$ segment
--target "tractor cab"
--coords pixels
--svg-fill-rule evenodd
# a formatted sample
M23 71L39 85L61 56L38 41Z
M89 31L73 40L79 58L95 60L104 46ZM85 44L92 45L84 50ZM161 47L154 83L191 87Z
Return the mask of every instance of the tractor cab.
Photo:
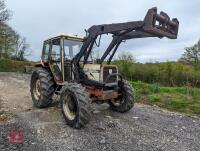
M74 80L74 76L72 68L72 64L73 60L75 57L80 51L82 47L84 41L83 37L74 36L70 35L63 35L65 34L57 36L56 37L45 40L44 43L42 54L42 62L48 66L50 68L55 80L58 85L63 85L64 82L69 82ZM107 86L116 86L118 82L118 75L117 77L118 71L117 66L100 63L98 63L98 58L97 61L91 60L91 59L84 63L84 59L86 55L84 55L81 59L79 63L80 67L83 68L83 75L87 77L87 80L85 77L84 79L88 86L92 86L94 85L102 87L105 82ZM92 54L84 53L90 55Z
M80 37L71 35L65 35L63 34L46 40L44 42L41 61L42 59L43 64L45 64L49 67L50 67L53 74L54 78L57 83L61 83L65 81L69 81L73 79L72 73L71 70L71 62L76 54L79 53L80 50L83 44L84 37Z

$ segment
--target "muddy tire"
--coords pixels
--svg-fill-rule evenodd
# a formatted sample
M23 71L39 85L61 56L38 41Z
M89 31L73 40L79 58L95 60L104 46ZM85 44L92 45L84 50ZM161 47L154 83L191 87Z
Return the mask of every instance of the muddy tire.
M31 77L30 90L32 98L33 103L35 107L40 108L48 107L52 102L52 97L54 93L55 89L55 83L52 76L51 72L46 69L42 68L36 68L33 72Z
M91 107L90 109L91 100L89 96L89 94L82 85L75 83L70 83L66 85L62 88L62 90L61 97L60 97L62 112L67 125L68 125L71 127L79 129L80 128L85 126L89 122L91 115L90 116Z
M122 81L124 82L119 82L119 84L120 90L122 94L121 98L115 102L111 101L109 101L110 109L114 111L116 111L122 113L129 111L134 105L134 95L133 88L129 85L128 81L124 80Z

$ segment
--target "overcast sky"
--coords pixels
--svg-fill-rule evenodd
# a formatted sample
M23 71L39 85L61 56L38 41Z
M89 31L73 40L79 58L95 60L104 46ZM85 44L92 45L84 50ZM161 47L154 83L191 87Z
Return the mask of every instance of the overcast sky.
M180 23L179 35L177 40L174 40L153 38L130 40L120 46L118 53L125 51L133 54L137 61L143 62L156 61L170 61L177 60L183 52L185 47L193 45L200 37L200 0L123 0L6 0L7 7L13 11L13 15L12 19L9 23L17 32L26 37L32 51L32 55L29 58L33 60L39 60L43 41L44 40L60 33L70 33L84 36L85 34L84 29L86 29L93 25L109 23L114 23L138 20L143 20L144 17L148 9L157 5L159 11L166 11L171 18L175 17L179 19Z

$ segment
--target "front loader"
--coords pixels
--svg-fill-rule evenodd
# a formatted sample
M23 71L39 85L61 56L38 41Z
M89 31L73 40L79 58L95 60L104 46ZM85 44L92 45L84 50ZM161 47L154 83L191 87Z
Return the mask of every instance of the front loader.
M110 64L118 48L122 41L137 38L156 37L161 38L166 37L172 39L176 39L177 37L179 25L179 21L175 18L171 20L167 14L163 12L157 15L157 8L153 8L148 10L147 14L143 21L135 21L123 23L96 25L90 27L87 31L86 37L82 37L64 34L45 40L42 53L41 61L35 65L35 68L32 73L30 88L32 99L35 106L39 108L43 108L49 106L52 102L53 94L60 95L60 99L62 111L67 124L72 127L76 128L80 128L86 125L90 120L91 103L107 103L110 105L110 109L122 113L129 111L134 105L134 93L133 88L129 85L128 81L124 80L118 71L117 66ZM111 34L113 39L100 58L91 61L89 58L98 38L105 34Z

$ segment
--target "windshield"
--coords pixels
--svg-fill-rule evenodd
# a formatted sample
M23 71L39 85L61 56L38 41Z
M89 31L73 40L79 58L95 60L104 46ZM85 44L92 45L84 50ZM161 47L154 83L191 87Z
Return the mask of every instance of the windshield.
M76 41L65 39L64 42L64 51L65 59L67 59L72 60L77 53L81 51L80 50L83 44L84 43L80 41Z

